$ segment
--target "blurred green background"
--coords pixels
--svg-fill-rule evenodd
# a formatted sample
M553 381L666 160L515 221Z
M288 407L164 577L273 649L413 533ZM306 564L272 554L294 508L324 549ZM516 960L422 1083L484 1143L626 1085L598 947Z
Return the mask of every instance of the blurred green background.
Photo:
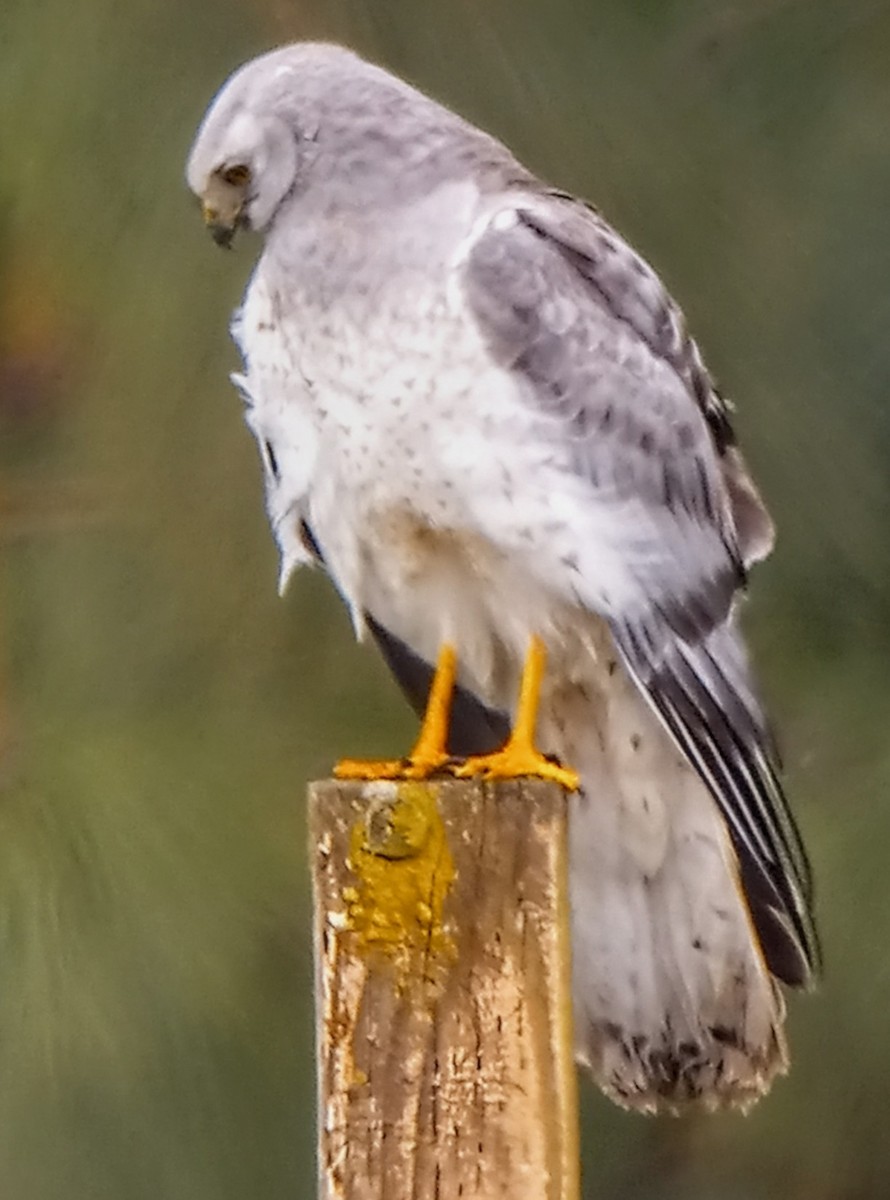
M584 1093L585 1196L646 1200L853 1199L890 1195L890 1138L884 1133L890 1082L890 686L890 480L890 5L859 0L308 0L128 0L4 0L0 28L0 540L0 1195L5 1200L297 1200L314 1197L314 1129L304 785L339 755L405 747L413 724L371 651L358 648L329 586L307 572L278 600L275 554L262 511L260 469L226 373L237 364L226 327L259 247L248 238L229 256L211 246L181 179L188 144L213 91L240 61L279 42L312 35L344 40L409 77L504 138L541 174L594 200L665 275L738 412L738 428L780 527L779 552L756 576L748 624L783 741L793 796L817 871L828 975L820 993L791 1001L792 1073L751 1116L655 1122L618 1113L589 1088Z

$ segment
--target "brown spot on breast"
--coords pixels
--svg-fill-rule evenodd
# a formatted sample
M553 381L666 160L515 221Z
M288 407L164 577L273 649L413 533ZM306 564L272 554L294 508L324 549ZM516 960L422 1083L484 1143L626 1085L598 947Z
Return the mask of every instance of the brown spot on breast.
M374 537L386 546L387 553L397 559L403 572L408 576L441 571L456 567L469 571L479 564L490 560L498 552L486 539L469 531L429 525L415 511L405 508L393 508L372 518ZM422 470L411 470L414 477L421 478Z

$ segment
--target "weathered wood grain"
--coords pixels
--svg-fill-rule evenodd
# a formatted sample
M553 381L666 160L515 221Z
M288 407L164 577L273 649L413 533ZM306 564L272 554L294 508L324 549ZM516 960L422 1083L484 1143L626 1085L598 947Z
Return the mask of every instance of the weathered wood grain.
M447 779L428 783L316 783L309 792L316 956L320 1196L325 1200L574 1200L579 1196L575 1068L572 1059L568 910L566 891L566 799L559 786L533 781L492 784Z

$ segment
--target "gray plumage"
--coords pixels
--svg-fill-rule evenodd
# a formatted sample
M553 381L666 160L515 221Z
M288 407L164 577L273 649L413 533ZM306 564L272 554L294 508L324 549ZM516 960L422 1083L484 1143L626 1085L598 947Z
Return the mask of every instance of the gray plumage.
M455 717L465 749L491 739L514 706L522 657L533 632L547 643L549 662L539 733L544 748L580 769L582 784L570 817L577 1049L612 1098L643 1110L750 1103L785 1065L781 1005L772 977L806 986L819 966L808 865L778 779L773 748L737 627L735 608L750 565L770 552L773 528L735 443L727 407L716 392L678 309L651 268L589 207L540 183L501 144L391 75L338 47L304 44L250 62L225 85L208 112L191 153L187 176L219 241L228 242L239 225L263 231L265 247L233 328L246 364L237 382L265 462L268 512L282 552L282 585L300 563L322 560L362 632L369 625L416 703L441 642L458 646L462 691Z

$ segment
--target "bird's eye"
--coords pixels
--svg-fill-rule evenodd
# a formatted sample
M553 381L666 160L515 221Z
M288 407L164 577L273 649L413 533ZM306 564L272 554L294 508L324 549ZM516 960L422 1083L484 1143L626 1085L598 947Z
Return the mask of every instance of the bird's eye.
M250 178L250 170L248 166L244 164L237 164L227 168L221 172L221 177L224 182L234 187L242 187L247 184Z

